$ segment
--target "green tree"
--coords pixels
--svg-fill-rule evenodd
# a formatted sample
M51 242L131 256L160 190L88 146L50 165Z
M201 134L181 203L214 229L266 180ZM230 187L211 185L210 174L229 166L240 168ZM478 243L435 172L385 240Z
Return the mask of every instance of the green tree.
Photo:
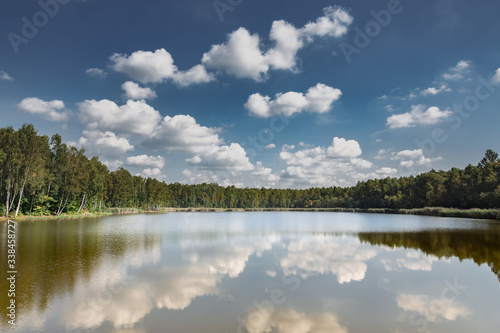
M25 124L18 131L19 148L22 153L20 155L20 165L18 179L20 191L19 189L18 201L14 216L17 217L20 209L27 182L37 182L37 175L42 172L45 166L45 162L42 157L42 152L47 145L48 147L48 138L45 136L38 136L34 126L30 124L29 125Z
M17 178L21 164L21 152L19 147L18 132L11 127L8 127L0 129L0 147L2 147L3 155L3 161L1 165L1 180L0 182L2 187L5 204L5 216L8 217L14 203L17 191Z
M89 161L87 165L89 175L88 186L88 199L92 204L92 210L101 210L102 206L102 202L105 200L107 188L106 177L109 172L108 168L103 164L99 161L98 157L92 157Z
M487 150L484 157L477 166L470 165L463 169L453 168L448 171L431 171L415 176L367 180L349 188L331 187L311 188L302 190L288 189L223 187L216 184L183 185L179 183L167 184L157 179L131 175L126 169L120 168L112 172L95 157L88 158L83 150L65 145L60 135L54 134L49 143L48 136L38 135L33 125L25 124L18 130L8 127L0 128L0 202L4 203L0 209L6 217L14 210L15 217L22 213L50 213L59 215L65 211L78 214L86 209L99 210L103 207L134 207L158 210L162 207L197 207L262 208L331 208L335 207L368 208L419 208L429 206L441 206L461 208L500 208L500 163L497 152Z
M483 167L489 163L494 163L499 161L499 156L497 153L490 149L488 149L485 154L485 155L481 161L480 161L478 166L481 167Z

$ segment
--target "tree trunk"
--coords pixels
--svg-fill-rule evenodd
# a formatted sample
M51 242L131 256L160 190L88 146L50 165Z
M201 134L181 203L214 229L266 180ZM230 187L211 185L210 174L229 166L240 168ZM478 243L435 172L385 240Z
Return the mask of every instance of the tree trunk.
M86 193L84 193L84 196L83 196L81 204L78 210L76 215L78 215L80 211L84 206L85 208L86 202Z
M19 198L17 206L14 217L17 217L19 211L22 198L24 190L28 175L28 172L27 172L23 181L23 184L22 184L19 196Z
M13 210L12 209L14 205L15 198L17 194L16 191L17 193L15 186L13 186L11 185L12 190L10 202L9 206L9 210Z
M8 216L10 209L10 202L9 202L11 191L10 192L11 186L10 182L9 182L7 187L6 200L6 208L5 217L9 217Z
M57 215L59 215L59 211L61 207L63 199L62 195L61 198L60 203L56 212Z
M30 207L29 216L31 216L32 212L33 203L35 195L32 195Z
M69 197L68 195L62 207L63 208L58 209L57 216L60 216L62 213L67 203ZM62 200L61 198L61 202L62 204Z

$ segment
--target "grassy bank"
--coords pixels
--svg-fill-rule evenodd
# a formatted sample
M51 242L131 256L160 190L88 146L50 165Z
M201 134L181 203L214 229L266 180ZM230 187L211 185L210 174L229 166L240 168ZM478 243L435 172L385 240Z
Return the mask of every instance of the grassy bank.
M500 209L472 209L464 210L449 208L435 207L431 207L412 209L399 209L377 208L361 209L363 208L245 208L201 208L164 208L159 211L150 211L134 208L110 208L102 212L93 212L95 213L86 212L78 215L74 214L63 214L59 216L21 216L14 219L18 221L44 220L51 219L70 219L132 214L179 212L335 212L358 213L392 214L409 215L418 215L444 217L455 217L462 218L483 219L500 220ZM8 219L4 217L1 217L0 222Z
M454 217L468 218L479 219L493 219L500 220L500 209L473 209L463 210L450 208L430 207L419 209L404 209L396 210L398 214L426 215L429 216Z
M103 212L88 213L82 214L69 214L65 213L58 216L54 215L31 216L19 216L15 218L13 217L0 217L0 221L14 220L17 221L30 221L43 220L64 219L62 220L69 219L89 218L96 217L100 217L114 215L108 212L103 211Z
M366 209L362 208L298 208L294 209L292 208L288 209L284 208L268 209L262 209L258 208L252 209L247 209L244 211L298 211L321 212L345 212L366 213L387 214L418 215L444 217L454 217L480 219L495 219L500 220L500 209L475 209L463 210L450 208L434 207L425 207L427 208L407 209L370 208Z
M148 211L140 209L134 208L110 208L100 212L86 212L78 214L64 213L58 216L56 215L29 216L25 215L16 217L17 218L11 217L8 218L4 217L0 217L0 221L6 221L7 219L11 220L22 221L51 220L56 219L70 219L91 218L107 216L118 215L136 214L145 213L161 213L165 211L156 212L158 211Z
M495 219L500 220L500 209L471 209L465 210L449 208L435 207L425 207L427 208L405 209L371 208L366 209L362 208L249 208L245 209L239 208L231 208L227 209L221 208L169 208L162 210L165 212L233 212L237 211L242 212L285 212L289 211L316 212L345 212L368 213L387 214L418 215L444 217L454 217L480 219Z

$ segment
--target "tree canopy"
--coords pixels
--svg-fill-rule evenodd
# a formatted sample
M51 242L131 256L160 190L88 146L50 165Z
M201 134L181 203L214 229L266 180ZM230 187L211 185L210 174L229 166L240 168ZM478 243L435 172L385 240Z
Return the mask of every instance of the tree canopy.
M16 216L20 214L39 215L59 215L63 213L78 213L86 210L99 211L109 207L134 207L149 210L158 210L163 207L250 208L414 208L435 207L472 208L500 208L500 163L497 152L487 150L484 157L476 166L470 164L464 169L453 168L448 171L431 171L415 176L396 178L374 179L360 182L354 187L336 187L326 183L324 187L300 190L290 189L224 187L214 184L189 185L177 183L168 184L157 179L133 175L123 167L111 172L97 157L88 158L83 150L63 143L60 135L47 136L38 134L33 125L26 124L16 131L11 127L0 128L0 213L5 216Z

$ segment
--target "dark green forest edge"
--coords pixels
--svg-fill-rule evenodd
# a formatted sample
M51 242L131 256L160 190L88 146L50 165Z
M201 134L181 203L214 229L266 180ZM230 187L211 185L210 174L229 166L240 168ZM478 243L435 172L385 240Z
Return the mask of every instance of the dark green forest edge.
M60 135L39 135L33 125L25 124L18 130L8 127L0 128L0 215L5 217L38 216L80 216L84 214L106 214L145 211L162 211L174 209L225 210L281 210L356 211L360 212L416 214L500 219L500 161L497 154L489 149L478 165L469 165L464 169L453 168L448 171L431 171L415 176L362 181L353 187L327 187L302 190L282 189L224 187L214 184L185 185L178 183L167 184L156 179L133 175L123 167L111 172L97 157L88 158L83 150L63 143ZM447 208L431 208L427 207L451 207Z

